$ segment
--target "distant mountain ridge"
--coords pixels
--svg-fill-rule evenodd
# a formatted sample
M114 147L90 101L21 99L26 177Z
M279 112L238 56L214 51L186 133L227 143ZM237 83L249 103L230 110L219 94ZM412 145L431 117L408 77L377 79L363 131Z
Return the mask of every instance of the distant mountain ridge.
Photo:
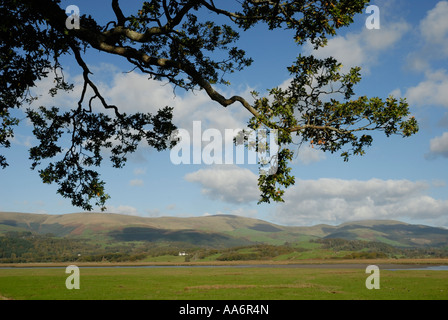
M324 238L338 238L350 240L361 240L382 242L398 247L439 247L448 246L448 229L420 225L408 224L403 222L390 220L373 220L349 222L336 226L322 224L308 227L288 226L277 225L263 220L231 215L216 215L184 218L176 217L142 217L118 214L102 213L79 213L55 215L7 212L0 212L0 234L13 231L25 231L41 234L52 234L58 237L83 238L90 239L108 239L112 241L152 241L187 242L196 245L205 246L226 247L258 243L275 244L279 245L304 240Z

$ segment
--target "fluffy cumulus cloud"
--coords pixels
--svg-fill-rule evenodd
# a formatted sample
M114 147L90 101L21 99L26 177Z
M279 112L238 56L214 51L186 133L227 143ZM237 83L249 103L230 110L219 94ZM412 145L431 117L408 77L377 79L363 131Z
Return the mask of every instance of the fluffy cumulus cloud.
M427 154L427 158L431 158L429 159L435 158L440 156L443 157L448 158L448 132L446 132L441 136L433 138L430 142L430 152L431 153Z
M180 129L184 129L192 136L194 123L199 123L201 130L201 135L208 129L216 130L224 137L229 130L235 133L242 129L247 128L247 123L250 116L249 112L238 103L226 108L211 100L205 91L186 91L180 88L174 88L170 83L148 79L148 75L137 72L123 73L116 66L102 63L100 65L91 67L93 73L91 77L108 104L118 106L120 112L130 114L138 112L148 113L155 113L166 106L173 107L173 122ZM81 76L73 76L68 69L64 74L67 81L75 84L75 90L68 92L60 92L54 97L48 96L48 91L53 85L51 78L45 78L39 82L34 94L41 96L38 100L33 102L31 107L36 108L41 105L52 106L57 106L64 110L68 110L75 107L81 95L83 80ZM147 144L142 142L140 148L127 158L132 162L142 164L147 161L146 156L148 152ZM225 87L222 95L227 96L239 95L251 100L250 88L242 87L233 91ZM94 100L93 105L95 110L113 115L111 111L105 110L98 100ZM129 185L136 186L142 186L142 182L132 180ZM86 104L92 95L88 92L85 100Z
M257 184L258 180L258 176L248 169L242 168L235 165L220 165L203 169L187 174L184 178L189 182L201 184L203 194L211 199L215 199L230 203L238 204L247 203L258 200L259 192Z
M148 75L142 74L137 72L123 73L113 65L103 63L98 66L91 67L93 74L90 79L95 83L108 104L117 105L120 111L125 113L146 112L154 113L166 106L174 107L174 122L180 128L191 130L193 121L202 121L205 126L219 130L245 128L250 115L243 107L237 104L233 107L225 108L210 99L204 91L187 92L180 88L174 88L170 83L148 79ZM42 79L33 91L34 95L40 98L30 106L36 108L41 105L52 106L57 106L64 110L76 107L81 94L83 82L82 75L72 75L70 70L66 70L63 75L67 81L75 85L74 90L69 92L60 92L53 98L47 93L54 85L51 77ZM232 91L226 88L222 93L226 96L240 95L250 100L252 88L243 87ZM92 105L100 111L105 111L97 99ZM86 104L92 92L87 92Z
M180 88L174 89L173 86L167 83L148 79L147 75L135 73L115 73L112 80L109 84L102 84L101 90L109 104L117 104L123 112L131 113L134 112L154 112L166 106L174 107L174 122L178 127L191 131L193 121L201 121L206 128L214 128L223 131L227 129L245 128L249 114L243 107L238 105L234 108L224 108L220 105L212 101L205 91L201 91L187 92ZM224 92L225 97L235 94L241 95L246 97L250 96L250 89L244 88L235 93L231 92Z
M307 165L324 160L326 157L324 152L320 150L315 149L308 145L303 145L297 152L297 158L300 163Z
M437 53L438 55L443 54L448 55L448 18L447 20L448 12L448 1L440 1L433 9L428 12L426 17L421 21L420 26L420 30L423 37L426 42L431 45L438 45L436 46L441 49Z
M448 75L446 70L439 70L435 71L427 71L425 74L425 79L415 86L408 89L405 95L408 101L411 105L420 106L429 106L431 105L447 107L448 109Z
M431 184L421 181L415 182L407 180L387 180L373 179L365 181L332 179L321 179L317 180L298 180L296 185L288 190L285 196L286 202L276 208L275 219L285 224L304 225L311 225L317 223L324 223L335 224L348 221L371 219L395 219L399 220L414 219L442 219L448 210L448 201L435 199L425 194Z
M414 42L419 45L419 49L413 52L410 52L407 58L407 68L421 72L430 69L433 61L443 59L448 56L448 21L446 18L448 15L448 1L439 1L434 7L426 13L426 15L415 28L415 33L418 37L418 40Z
M35 87L30 89L30 94L37 99L32 102L29 107L32 109L36 109L41 106L49 107L54 106L64 110L68 110L77 106L77 103L81 96L83 84L82 75L73 75L68 68L68 70L64 70L64 77L65 81L74 85L73 91L63 91L59 90L57 94L53 97L49 94L49 90L54 88L55 83L50 70L48 77L44 78L37 82Z
M424 73L424 79L416 85L407 89L404 95L412 105L421 106L429 106L434 105L439 106L448 107L448 74L446 68L434 67L434 62L448 58L448 21L446 18L448 15L448 1L440 1L429 11L416 28L416 33L419 37L419 48L414 51L409 53L407 67L412 70Z
M322 58L331 56L335 58L344 65L344 70L348 70L350 67L357 66L362 67L364 71L369 72L371 67L377 63L380 53L384 52L395 44L409 31L410 27L408 23L401 21L392 23L382 24L381 29L375 30L371 30L364 28L359 32L352 32L348 33L344 36L337 36L329 40L327 46L313 52L312 45L308 45L304 48L307 53L311 53L317 57Z

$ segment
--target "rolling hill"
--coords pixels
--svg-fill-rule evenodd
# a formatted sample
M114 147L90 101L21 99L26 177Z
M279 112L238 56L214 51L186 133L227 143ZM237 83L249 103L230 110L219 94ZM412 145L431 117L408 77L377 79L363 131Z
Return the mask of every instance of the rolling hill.
M260 243L276 245L281 245L287 242L291 243L313 239L323 239L338 238L350 240L363 240L381 242L397 247L439 247L448 246L448 229L409 224L398 221L386 220L376 220L349 222L337 226L319 225L307 227L283 226L257 219L230 215L219 215L187 218L165 217L149 218L125 215L104 213L78 213L58 215L38 214L7 212L0 212L0 234L13 231L25 231L37 234L51 234L55 236L64 238L97 240L119 242L140 241L163 242L184 242L199 246L218 247L228 247Z

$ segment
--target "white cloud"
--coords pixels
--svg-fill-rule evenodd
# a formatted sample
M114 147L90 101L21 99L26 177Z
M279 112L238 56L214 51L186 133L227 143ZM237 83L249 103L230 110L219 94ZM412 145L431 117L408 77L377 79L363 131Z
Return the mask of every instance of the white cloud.
M441 1L437 3L434 9L430 10L425 18L421 21L420 26L420 30L423 37L429 45L435 45L441 50L437 50L437 54L440 56L442 53L448 55L448 1Z
M242 106L236 103L234 107L225 108L210 99L205 91L186 92L182 89L174 89L172 85L165 82L150 80L147 75L133 72L131 73L117 73L114 75L110 85L103 83L101 89L108 103L117 105L121 111L129 113L138 112L149 112L154 113L158 110L166 106L174 107L174 123L180 128L191 130L193 121L202 121L205 127L221 130L228 129L245 128L249 114ZM246 88L235 94L248 97L250 90ZM230 96L234 93L227 92L223 92L224 95Z
M108 104L117 106L120 112L130 114L138 112L156 113L159 109L169 106L174 108L173 115L173 123L180 129L184 129L192 133L193 121L200 121L202 130L215 129L224 134L226 129L245 129L250 115L248 111L238 103L225 108L213 101L203 90L191 92L179 88L175 91L173 86L166 82L151 80L147 75L136 72L124 73L119 71L116 66L103 63L98 66L89 67L94 73L91 77ZM83 81L80 75L73 77L67 70L64 74L67 81L72 81L75 85L75 90L69 93L61 92L53 98L48 95L48 91L53 84L51 78L44 78L35 90L43 96L31 106L35 108L41 105L50 106L54 105L66 110L76 107L81 94L81 90ZM128 157L128 161L141 165L147 162L146 156L152 149L148 148L146 142L142 141L137 151ZM251 88L241 87L232 91L226 87L223 95L227 96L240 95L249 100ZM113 115L111 110L106 110L95 100L93 104L96 111L103 112ZM131 185L141 185L140 181L131 181ZM91 95L88 91L85 98L87 104ZM108 149L103 151L107 153Z
M448 107L448 75L446 70L438 70L436 71L427 71L425 74L425 80L421 82L416 86L410 88L406 91L405 96L411 105L422 106L434 105Z
M69 70L64 70L64 78L66 82L74 84L74 89L71 91L63 91L59 90L57 94L53 97L49 94L49 90L55 86L52 70L50 71L48 77L44 78L37 82L35 87L31 88L30 92L32 96L38 98L31 103L29 107L36 109L41 106L51 107L54 106L63 110L68 110L76 107L81 96L82 88L82 75L72 76Z
M297 159L302 163L306 165L308 165L315 162L318 162L325 159L326 157L324 152L319 150L315 149L308 145L301 146L297 153Z
M430 144L430 152L431 153L427 154L427 158L434 158L440 156L447 158L448 158L448 132L445 132L442 136L431 139Z
M113 213L127 215L135 216L139 216L141 215L138 210L137 208L131 206L125 205L120 205L116 207L116 206L109 205L108 204L107 209L105 212L109 213Z
M420 22L415 31L416 38L414 42L417 47L414 51L410 52L406 58L406 69L423 73L425 78L416 85L405 90L397 89L395 92L404 94L411 106L439 106L448 107L448 74L446 68L438 69L433 65L437 60L446 59L448 55L448 1L439 1L426 15Z
M98 85L108 104L114 104L123 112L131 113L138 112L148 112L153 113L162 108L172 103L174 96L171 86L163 86L162 82L151 80L149 80L147 75L142 74L135 72L129 73L115 73L110 84L103 83Z
M379 219L424 219L429 218L434 219L443 218L448 210L448 200L437 200L425 194L431 184L420 181L414 182L407 180L388 180L372 179L367 181L330 179L320 179L318 180L300 180L286 192L284 204L278 206L275 213L275 219L285 224L308 225L316 223L339 223L352 220Z
M189 182L194 182L199 183L202 187L202 193L212 199L216 199L227 202L240 204L258 200L259 196L258 184L258 176L249 170L233 165L218 165L206 169L202 169L188 174L184 178Z
M227 129L245 128L251 114L238 103L226 108L211 100L204 90L190 92L179 88L175 90L173 86L166 82L148 79L148 75L136 72L124 73L118 71L116 66L103 63L89 68L95 72L90 78L96 85L108 104L117 106L121 112L131 113L140 112L154 113L166 106L174 107L174 123L180 128L190 130L193 122L199 120L203 122L205 127L221 130ZM32 107L36 108L41 105L62 107L63 111L76 107L81 94L83 82L82 75L73 76L68 69L64 73L66 81L71 82L75 85L74 90L69 92L59 92L54 98L48 94L48 90L54 86L52 77L42 79L33 90L34 94L40 96L39 100L33 102ZM239 95L249 99L251 88L243 87L235 91L227 90L221 93L226 96ZM98 101L94 100L93 106L100 111L105 111ZM87 104L93 93L88 89L84 103Z
M314 55L319 58L325 58L331 56L335 58L344 65L345 72L351 67L358 66L362 67L364 71L369 72L371 67L378 62L379 54L389 49L403 37L406 32L410 29L410 25L405 22L401 21L396 23L382 24L380 30L370 30L364 27L361 32L355 33L356 32L348 33L344 36L339 36L329 39L326 47L321 48L314 52L310 44L305 46L306 53Z
M420 72L424 72L431 69L431 62L435 60L443 59L448 56L448 21L446 18L448 15L448 1L440 1L433 9L428 11L424 19L422 19L416 31L419 37L415 42L421 47L414 52L410 52L407 58L407 66L410 70L414 70Z

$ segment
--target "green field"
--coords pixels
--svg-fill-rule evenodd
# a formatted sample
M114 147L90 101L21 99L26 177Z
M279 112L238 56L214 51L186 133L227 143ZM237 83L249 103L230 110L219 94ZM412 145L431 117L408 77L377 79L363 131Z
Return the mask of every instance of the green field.
M363 268L318 268L311 266L304 268L270 266L260 267L242 267L216 266L214 267L167 267L147 268L139 267L117 268L96 268L80 267L80 289L66 289L65 282L68 276L63 268L0 269L0 299L35 300L76 300L80 299L89 300L298 300L330 299L345 300L395 300L399 299L416 300L448 300L448 271L412 270L380 270L380 289L367 290L365 283L368 276Z

